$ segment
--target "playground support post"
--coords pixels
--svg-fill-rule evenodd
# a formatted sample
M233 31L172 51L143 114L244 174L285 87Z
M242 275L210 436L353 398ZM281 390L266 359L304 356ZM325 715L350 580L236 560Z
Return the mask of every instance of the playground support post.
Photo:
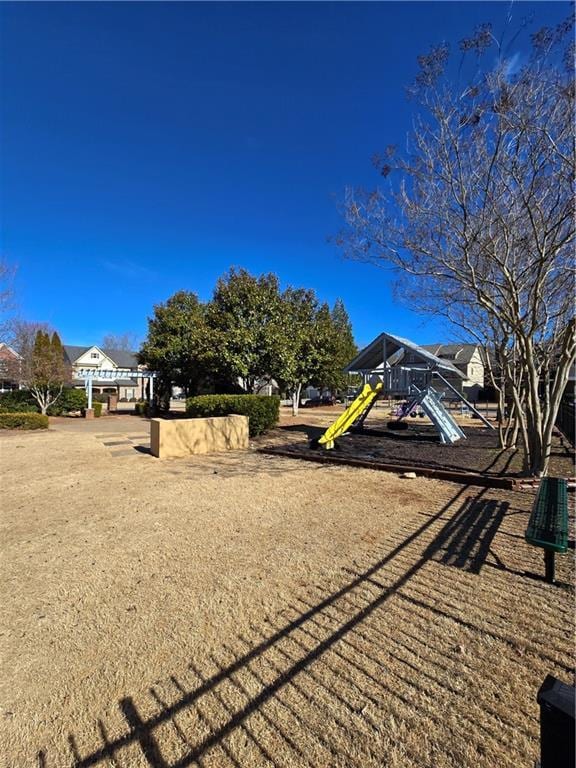
M494 429L494 425L489 422L460 392L452 385L451 385L437 370L433 372L448 386L450 390L454 392L461 401L469 407L471 411L477 415L483 423L491 429Z

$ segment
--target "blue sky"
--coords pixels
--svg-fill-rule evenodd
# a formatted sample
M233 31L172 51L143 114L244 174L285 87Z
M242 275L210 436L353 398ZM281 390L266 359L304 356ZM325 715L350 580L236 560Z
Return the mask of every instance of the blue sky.
M445 331L392 302L389 272L345 260L328 238L342 227L337 207L346 185L376 186L379 179L369 158L392 143L403 144L415 108L403 91L417 73L416 56L443 39L456 44L480 22L491 21L499 30L511 13L513 25L533 14L529 32L567 16L570 3L135 3L1 3L0 10L2 45L2 256L18 267L15 287L21 317L53 324L68 344L99 343L105 333L132 331L143 337L152 307L180 289L192 290L208 300L218 276L235 264L255 273L275 271L283 283L314 288L322 300L344 299L360 345L386 329L426 344L447 337ZM521 56L527 35L519 37L514 54Z

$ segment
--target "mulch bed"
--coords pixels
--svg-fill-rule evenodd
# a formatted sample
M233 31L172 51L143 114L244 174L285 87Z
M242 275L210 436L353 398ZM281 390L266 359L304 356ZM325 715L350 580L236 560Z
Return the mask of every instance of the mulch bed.
M338 440L335 449L331 451L311 447L310 441L323 434L324 428L304 425L285 429L293 433L289 439L275 441L275 445L267 446L264 451L316 461L341 463L399 472L412 471L429 476L449 479L478 480L478 484L505 487L512 487L521 482L522 451L503 450L498 448L498 431L483 427L463 428L467 438L452 445L442 444L434 427L428 424L410 421L407 431L388 430L383 422L372 428L368 427L362 432L346 435ZM548 475L572 478L574 469L571 453L555 438Z

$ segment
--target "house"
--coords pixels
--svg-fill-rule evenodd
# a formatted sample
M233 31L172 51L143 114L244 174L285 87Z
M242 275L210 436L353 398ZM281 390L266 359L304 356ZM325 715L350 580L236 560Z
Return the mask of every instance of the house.
M21 379L22 357L11 347L5 343L0 343L0 393L21 389L23 385Z
M449 362L464 375L464 379L460 381L458 388L466 398L473 401L477 400L480 391L485 385L485 366L483 348L477 344L439 344L423 345L424 349L441 359Z
M119 400L135 400L145 399L145 393L146 379L130 377L130 371L137 373L145 369L139 364L135 353L122 350L115 350L106 348L64 345L65 358L72 368L72 385L77 388L84 388L85 384L84 379L78 377L80 370L87 370L102 371L102 377L98 378L97 372L92 380L92 393L111 394L117 394ZM119 370L119 376L115 378L113 372Z

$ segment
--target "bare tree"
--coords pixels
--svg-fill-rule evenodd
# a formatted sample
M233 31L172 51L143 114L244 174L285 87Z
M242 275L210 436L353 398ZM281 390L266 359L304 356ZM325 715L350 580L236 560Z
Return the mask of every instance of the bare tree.
M49 334L53 333L53 329L48 323L42 322L27 321L19 319L15 319L11 324L10 335L10 344L16 352L24 358L29 357L32 352L37 333L40 331Z
M40 407L42 414L46 414L49 407L57 401L63 392L64 386L71 378L71 371L64 358L64 352L59 335L55 332L50 335L42 331L37 331L31 358L26 361L25 371L27 375L27 384L32 395Z
M486 344L498 344L503 375L508 386L523 437L526 454L526 471L534 475L547 471L554 421L576 352L575 327L572 300L574 281L573 249L575 233L573 188L575 165L574 130L574 71L571 53L562 67L563 42L572 27L572 19L554 29L544 29L533 36L532 58L514 75L508 61L501 57L495 69L481 72L463 89L447 87L442 76L448 53L445 46L420 59L421 72L416 85L423 111L412 132L406 152L401 156L392 149L375 161L384 177L397 170L398 184L391 175L387 191L347 192L345 213L348 229L341 240L349 256L392 265L403 273L403 293L415 308L442 316L462 327L473 328ZM484 53L494 40L489 27L483 25L472 38L462 42L461 49Z
M43 415L58 400L62 393L65 385L71 381L71 373L70 366L65 362L64 352L60 339L57 333L51 330L47 324L22 321L16 321L13 326L12 333L12 346L21 358L13 364L18 366L17 376L24 384L38 404Z
M0 342L9 343L12 326L12 320L11 313L14 308L14 294L12 281L15 273L15 267L11 266L5 260L0 260Z
M127 332L120 334L107 334L102 338L102 349L119 350L133 352L138 349L140 345L138 339L138 335L133 332Z
M53 331L47 323L32 322L24 321L18 318L10 318L5 335L5 342L18 356L6 355L2 360L2 377L16 382L23 383L26 376L25 371L33 351L35 339L38 331L50 333Z

